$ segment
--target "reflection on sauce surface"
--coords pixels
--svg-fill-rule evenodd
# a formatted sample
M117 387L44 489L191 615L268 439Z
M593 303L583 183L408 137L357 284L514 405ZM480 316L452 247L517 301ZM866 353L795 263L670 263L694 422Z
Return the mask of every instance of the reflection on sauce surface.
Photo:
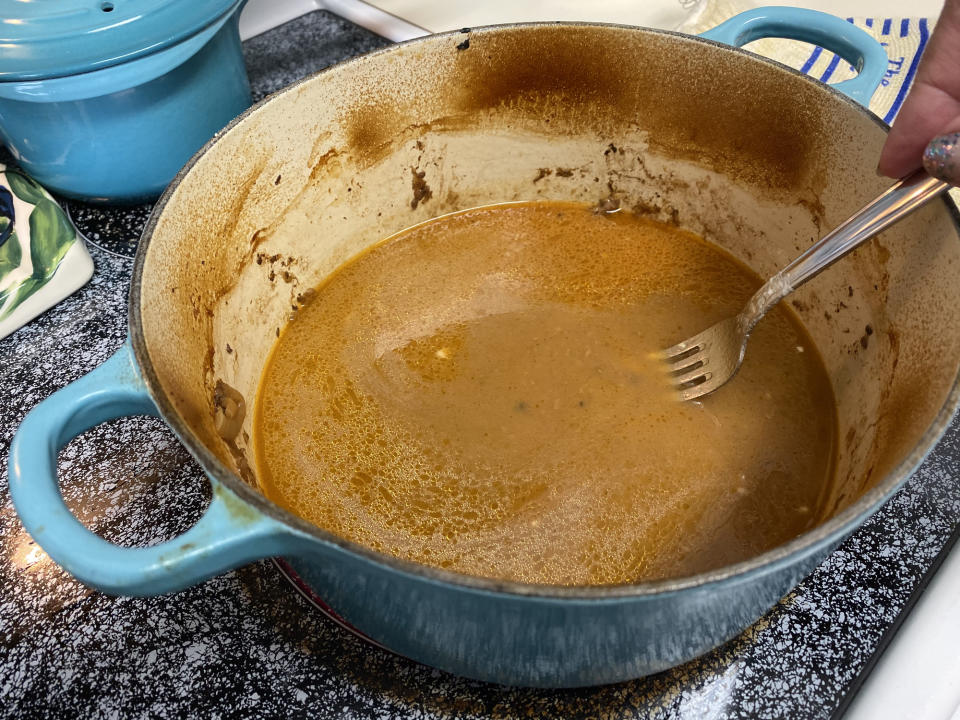
M755 330L743 367L735 380L698 403L678 403L650 354L739 311L761 280L724 252L688 232L628 214L596 215L587 206L564 203L525 203L485 207L441 218L399 233L341 268L322 285L282 333L264 371L253 417L258 476L267 497L323 528L386 553L463 573L537 583L580 584L624 583L688 575L748 558L791 539L819 522L820 503L833 479L836 414L829 380L808 336L788 310L778 306Z

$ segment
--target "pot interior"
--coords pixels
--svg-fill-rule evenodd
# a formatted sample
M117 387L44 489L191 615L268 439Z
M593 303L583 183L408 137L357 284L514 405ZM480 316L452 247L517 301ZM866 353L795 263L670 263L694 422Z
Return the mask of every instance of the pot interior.
M280 93L248 113L204 151L166 196L141 249L138 304L132 308L133 332L142 334L140 361L152 376L169 422L185 430L237 475L256 487L251 438L252 405L264 362L279 332L308 292L346 260L389 235L432 217L485 204L523 200L570 200L593 204L611 197L627 208L699 233L767 277L889 184L873 171L886 132L865 110L793 72L747 54L684 36L613 26L550 24L491 28L424 38L339 65ZM789 300L814 339L828 370L838 405L837 479L823 520L852 504L873 486L899 481L891 471L916 449L940 412L957 377L960 345L958 226L946 204L937 202L912 216L798 290Z

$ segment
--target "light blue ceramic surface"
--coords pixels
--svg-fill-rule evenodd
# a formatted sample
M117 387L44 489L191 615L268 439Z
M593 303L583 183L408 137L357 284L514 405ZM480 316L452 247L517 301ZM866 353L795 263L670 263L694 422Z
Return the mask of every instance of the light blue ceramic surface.
M56 70L51 68L52 59L19 58L20 71L13 80L0 73L0 139L28 173L49 189L71 197L104 202L135 202L156 198L184 163L218 130L249 106L251 98L238 32L239 12L245 0L220 1L218 15L185 14L203 24L189 28L178 23L165 30L161 20L175 21L163 11L153 23L131 23L139 32L121 40L127 44L107 51L98 34L79 35L87 41L72 54L74 36L66 37ZM21 44L37 54L50 43L37 41ZM133 4L128 0L116 0L114 14ZM149 51L131 51L138 44ZM78 67L78 58L84 58L84 67Z
M620 587L562 588L503 583L461 576L389 558L321 532L277 508L213 460L174 418L166 418L206 469L214 490L210 507L193 529L175 539L150 548L121 548L97 537L77 522L62 500L57 487L56 460L59 448L83 430L108 419L131 414L161 414L143 378L137 357L145 357L134 329L134 337L105 364L42 402L27 416L12 442L10 460L11 496L27 531L51 557L83 582L110 593L144 595L172 592L257 558L283 554L298 574L348 622L395 652L454 673L507 684L559 687L603 684L641 676L682 663L731 638L757 619L821 560L867 513L852 514L831 524L812 541L763 561L751 561L701 577ZM818 13L775 8L755 10L735 18L707 34L710 38L739 45L764 36L785 36L819 43L862 68L862 76L837 88L865 103L886 69L885 55L876 41L844 22ZM135 307L146 241L141 245L131 307Z
M0 81L52 78L83 73L124 62L179 44L233 13L237 4L235 0L34 0L0 0L0 15L5 21L0 27L0 40L3 44L3 62L0 66Z
M10 483L28 495L20 516L31 535L53 558L64 557L78 578L109 593L145 595L158 594L186 587L198 579L286 549L279 541L286 534L278 523L247 508L230 491L216 482L211 504L202 519L185 534L173 540L147 548L123 548L103 540L85 528L64 506L56 482L56 460L60 447L85 430L107 420L128 415L155 415L159 414L146 389L127 345L95 370L63 389L26 416L18 431L27 442L19 442L11 448L10 465L18 478ZM38 482L38 478L53 478L52 482Z
M820 46L838 55L851 64L859 72L854 78L831 86L866 107L888 69L888 59L885 49L867 33L839 17L807 9L786 7L761 7L741 13L710 30L702 33L701 37L737 47L741 47L756 40L770 37L797 40Z

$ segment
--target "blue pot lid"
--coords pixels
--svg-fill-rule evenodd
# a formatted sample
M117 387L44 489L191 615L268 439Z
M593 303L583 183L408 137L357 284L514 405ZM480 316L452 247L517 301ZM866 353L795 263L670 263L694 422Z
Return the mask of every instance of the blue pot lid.
M127 61L171 46L195 34L243 4L244 0L31 0L0 0L0 81L45 79L83 73Z

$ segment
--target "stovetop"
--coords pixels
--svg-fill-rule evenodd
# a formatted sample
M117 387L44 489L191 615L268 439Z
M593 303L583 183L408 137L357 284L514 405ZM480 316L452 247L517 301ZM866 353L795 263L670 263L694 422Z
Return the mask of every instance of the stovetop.
M97 272L87 287L0 343L0 663L0 718L136 717L497 718L531 717L710 718L774 717L823 718L840 714L953 538L960 516L960 430L955 426L905 487L777 606L743 635L686 666L633 682L596 688L550 691L500 687L461 679L373 648L330 621L298 594L269 560L253 564L177 594L153 598L113 598L85 588L57 567L31 542L16 517L8 494L6 460L10 439L24 414L44 397L94 368L120 346L126 334L126 302L135 245L150 208L104 209L69 202L70 213L89 241ZM130 418L104 424L70 443L60 454L61 487L69 505L88 526L121 545L152 544L183 532L199 516L209 499L209 486L197 465L158 419ZM320 10L244 42L255 100L331 63L385 45L387 41Z

